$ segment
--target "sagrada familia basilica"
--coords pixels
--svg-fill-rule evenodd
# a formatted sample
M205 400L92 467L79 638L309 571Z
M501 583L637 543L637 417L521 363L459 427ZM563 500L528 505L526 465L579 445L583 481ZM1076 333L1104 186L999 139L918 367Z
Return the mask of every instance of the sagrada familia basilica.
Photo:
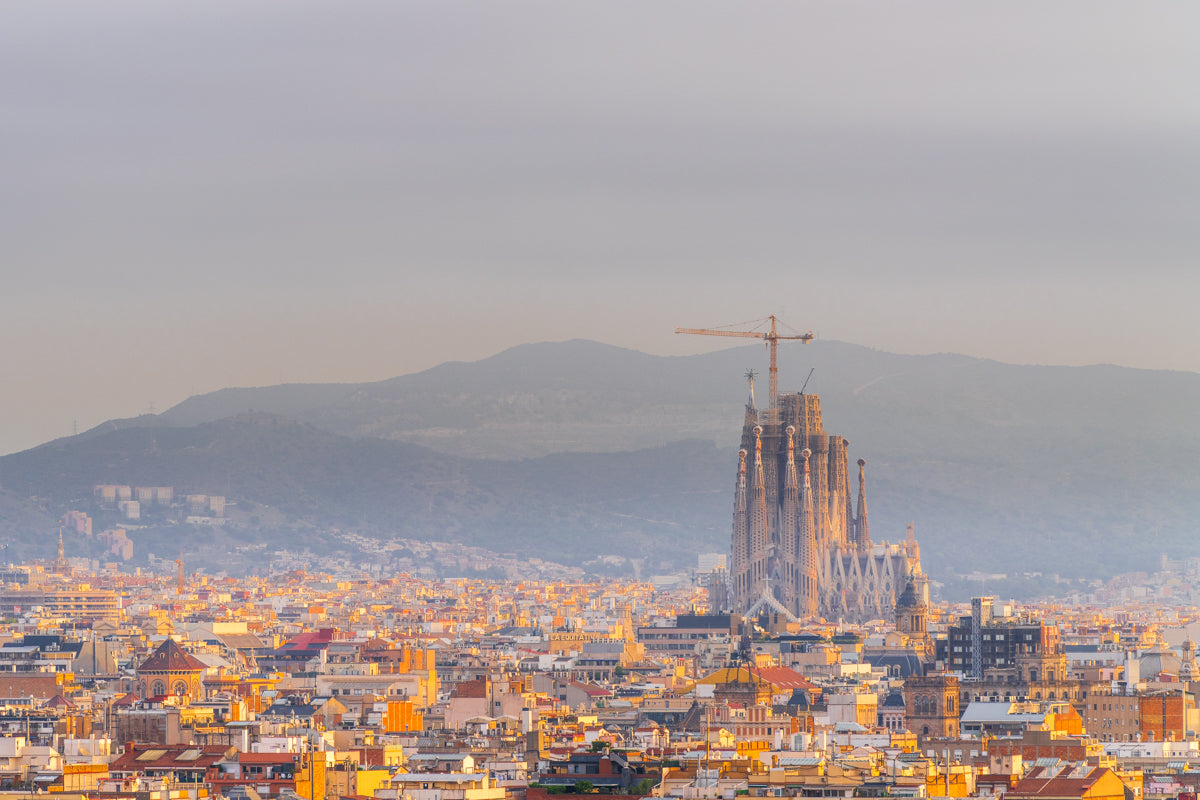
M752 374L751 391L745 414L736 482L732 534L732 552L725 602L729 610L752 616L765 611L799 620L819 617L855 621L893 617L897 601L911 580L925 593L928 585L921 570L919 548L910 526L904 543L872 542L868 521L864 460L858 459L857 499L852 501L847 439L823 429L820 400L816 394L792 393L773 397L772 409L760 410L755 407Z

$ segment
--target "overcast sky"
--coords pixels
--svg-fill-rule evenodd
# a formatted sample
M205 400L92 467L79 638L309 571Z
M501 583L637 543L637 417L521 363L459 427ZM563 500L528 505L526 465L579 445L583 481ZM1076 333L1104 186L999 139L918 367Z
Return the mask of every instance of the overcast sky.
M714 326L773 314L822 336L905 353L953 351L1021 363L1112 363L1200 371L1195 325L1200 245L1200 5L1194 3L954 2L343 2L47 3L6 3L0 28L0 247L3 257L0 453L23 448L115 417L163 409L192 393L233 385L382 379L452 359L477 359L522 342L586 337L656 353L699 352L721 341L672 335L673 326Z

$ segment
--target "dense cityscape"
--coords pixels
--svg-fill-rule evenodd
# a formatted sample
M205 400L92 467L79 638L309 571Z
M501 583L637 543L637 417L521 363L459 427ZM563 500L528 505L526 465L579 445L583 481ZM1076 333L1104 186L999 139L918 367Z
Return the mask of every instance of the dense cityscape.
M869 527L866 461L860 458L854 497L846 438L826 431L817 394L777 393L772 352L771 392L760 409L751 372L734 479L729 553L701 553L692 569L632 579L607 578L573 567L453 543L335 533L344 553L324 556L247 541L229 553L231 571L188 570L184 558L134 552L144 515L194 537L226 526L238 501L166 487L101 483L60 517L56 558L0 570L1 792L137 800L249 799L533 800L560 793L676 798L797 797L1006 797L1025 799L1192 797L1200 780L1200 674L1194 653L1200 618L1191 593L1200 562L1164 559L1157 574L1126 574L1055 600L1021 604L981 594L964 604L936 600L911 525L901 543L877 542Z
M912 528L899 545L871 539L864 460L859 458L857 499L852 503L846 440L824 430L817 395L770 393L767 409L757 408L752 373L734 485L730 553L700 554L694 569L640 581L604 579L539 559L515 559L460 545L339 535L344 546L369 557L361 562L247 544L230 558L262 562L251 578L186 569L184 560L145 554L145 567L133 564L134 544L124 526L97 530L97 518L136 529L143 513L164 515L193 535L227 523L225 496L175 493L174 487L96 484L90 503L63 513L54 561L10 566L0 574L4 640L0 648L2 791L137 800L378 798L382 800L534 800L558 792L695 799L747 796L1100 798L1179 797L1200 785L1200 717L1194 635L1200 635L1200 611L1188 603L1197 564L1166 559L1155 576L1122 576L1081 597L1024 606L982 595L965 604L934 603ZM112 561L67 556L67 534Z
M769 608L755 618L710 609L705 588L722 569L721 558L706 558L689 580L661 586L640 582L561 580L494 581L291 571L243 580L185 573L134 574L62 554L54 562L5 568L0 679L4 793L50 791L73 797L139 798L264 797L498 800L569 792L685 798L732 798L737 796L1174 797L1194 790L1200 779L1195 638L1200 632L1200 610L1159 600L1016 605L986 596L964 604L929 604L911 578L889 616L860 622L794 621Z
M1200 108L1187 75L1200 75L1200 3L1055 2L416 2L12 0L0 26L0 94L4 99L0 327L0 800L681 800L802 799L1200 800L1200 350L1196 344Z

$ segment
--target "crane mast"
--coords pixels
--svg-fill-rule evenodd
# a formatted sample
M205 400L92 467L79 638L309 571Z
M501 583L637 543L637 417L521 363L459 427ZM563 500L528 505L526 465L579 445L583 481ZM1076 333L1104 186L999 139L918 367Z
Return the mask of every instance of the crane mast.
M761 339L767 343L769 352L769 408L773 410L778 407L778 383L777 350L779 341L800 341L805 344L815 338L811 331L795 335L780 335L776 327L777 319L775 315L771 315L764 320L756 321L760 324L766 321L770 323L770 331L687 328L675 327L675 333L683 334L706 335Z

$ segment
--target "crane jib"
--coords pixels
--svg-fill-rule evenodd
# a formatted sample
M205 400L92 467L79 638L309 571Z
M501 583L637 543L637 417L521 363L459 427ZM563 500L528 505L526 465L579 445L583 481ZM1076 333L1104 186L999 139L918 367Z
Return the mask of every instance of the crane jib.
M683 328L675 327L676 334L690 334L762 339L767 343L769 351L769 407L775 410L778 406L778 384L777 349L779 340L808 342L815 338L811 331L796 335L778 335L776 328L777 319L773 314L761 321L770 321L770 331L736 330Z

